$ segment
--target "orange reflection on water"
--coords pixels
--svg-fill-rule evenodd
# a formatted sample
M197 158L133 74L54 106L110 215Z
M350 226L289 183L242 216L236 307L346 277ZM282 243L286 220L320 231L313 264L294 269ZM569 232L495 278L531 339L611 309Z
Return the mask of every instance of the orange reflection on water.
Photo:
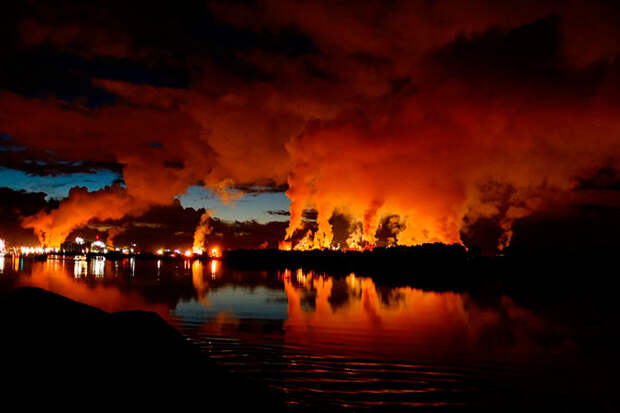
M199 301L204 305L209 305L209 301L207 297L207 292L209 289L209 282L205 278L205 268L201 260L196 260L191 264L192 278L192 283ZM220 262L217 260L211 260L209 264L210 276L212 280L216 279L220 269Z
M212 279L214 279L217 277L220 267L220 262L217 260L213 259L210 263L211 275Z
M87 261L79 261L71 262L51 260L45 262L33 262L29 276L19 278L20 285L38 287L67 297L74 300L111 312L130 310L142 310L153 311L166 318L168 314L167 306L147 302L141 294L133 291L121 291L115 284L89 283L74 279L76 272L86 275L88 266ZM68 272L70 267L73 273Z
M197 295L198 299L204 303L206 299L205 296L208 289L208 282L204 278L204 270L202 262L196 259L192 264L191 270L192 272L192 283Z
M361 278L351 274L344 280L304 273L299 270L292 279L290 271L282 274L288 305L287 310L288 318L284 324L286 342L292 345L302 345L322 353L338 352L344 349L349 353L371 354L391 358L399 354L408 358L440 359L444 355L475 348L485 348L482 357L494 355L529 357L534 354L539 346L535 338L548 327L542 320L529 311L518 307L508 298L501 299L497 308L481 308L466 294L451 292L434 292L405 287L386 287L380 292L371 278Z

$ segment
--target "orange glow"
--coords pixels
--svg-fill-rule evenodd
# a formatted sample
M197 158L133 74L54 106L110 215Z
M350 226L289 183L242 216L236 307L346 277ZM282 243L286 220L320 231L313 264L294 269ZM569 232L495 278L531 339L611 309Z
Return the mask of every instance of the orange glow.
M506 321L502 317L508 317L518 325L527 325L529 329L517 329L512 332L514 343L509 350L510 356L530 357L543 348L533 340L539 329L547 328L543 320L537 317L530 311L519 308L509 298L502 298L501 309L478 307L467 294L451 292L430 292L408 287L391 288L390 297L380 296L381 289L369 278L358 277L352 273L343 280L303 271L299 268L293 278L288 270L280 274L288 300L285 341L290 344L307 346L318 352L332 352L344 348L351 352L371 352L380 357L392 357L396 354L414 358L431 355L440 359L443 351L451 352L456 347L464 348L478 346L485 336L485 331L496 331ZM333 306L334 295L344 290L346 299L337 306ZM303 300L313 296L314 305L302 305ZM343 326L352 334L342 334ZM498 346L498 351L506 351L505 347Z
M294 250L298 250L303 251L314 249L314 244L311 230L308 230L305 236L294 246Z
M192 282L197 296L200 301L203 301L207 290L208 290L208 284L204 277L204 269L203 264L200 260L195 260L192 264L191 270L192 272Z
M77 272L81 276L90 274L95 275L106 269L98 267L93 264L92 270L86 260L78 260L73 263L48 259L46 262L32 262L31 275L27 277L19 277L19 285L38 287L67 297L74 300L111 312L140 309L155 312L168 319L168 309L166 305L160 304L153 304L145 300L139 293L130 291L121 291L118 286L106 283L88 284L74 278ZM19 259L14 259L17 271Z
M189 249L184 252L185 257L191 257L193 253L191 249L190 251Z
M289 251L292 250L292 242L290 241L280 241L278 244L278 248L281 250Z
M220 247L212 247L209 252L209 256L212 258L221 258L221 252L219 248Z
M212 279L215 279L218 274L221 263L217 260L211 260L210 265L211 275Z

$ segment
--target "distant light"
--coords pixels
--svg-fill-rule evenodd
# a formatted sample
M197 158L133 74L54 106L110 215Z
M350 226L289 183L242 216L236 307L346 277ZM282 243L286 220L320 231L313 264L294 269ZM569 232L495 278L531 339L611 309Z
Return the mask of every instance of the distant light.
M185 251L184 255L187 257L191 257L192 255L192 250L189 250L189 249Z
M105 243L99 240L95 241L91 244L91 247L95 247L103 249L105 249Z
M80 237L76 237L75 240L76 244L80 245L84 244L84 239Z
M164 251L163 249L158 249L156 252L157 255L163 255Z

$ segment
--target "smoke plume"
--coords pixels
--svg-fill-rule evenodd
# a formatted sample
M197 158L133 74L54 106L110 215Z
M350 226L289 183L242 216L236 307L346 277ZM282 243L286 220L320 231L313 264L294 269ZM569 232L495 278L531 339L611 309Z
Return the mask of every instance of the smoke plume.
M88 192L87 188L79 187L72 188L67 199L60 203L59 207L50 211L43 210L36 214L22 219L22 225L26 228L33 228L42 245L49 247L59 247L73 229L86 225L94 217L101 219L119 219L127 215L139 215L145 212L148 208L147 204L137 201L126 193L123 187L111 186L95 192Z
M375 246L383 222L391 244L411 245L429 242L462 243L462 234L476 230L475 221L493 222L502 233L494 242L500 250L510 244L515 222L549 207L575 203L583 181L604 168L620 171L619 7L612 2L556 1L507 2L471 1L466 8L458 1L380 1L354 2L261 0L254 2L213 2L178 14L172 23L167 8L152 7L152 19L141 24L143 9L101 3L101 19L72 6L46 10L35 18L24 16L11 39L19 39L12 49L34 52L42 47L76 58L80 82L88 84L95 100L64 98L61 92L37 96L16 86L0 89L0 134L9 134L28 155L46 162L88 161L121 169L124 185L91 193L77 188L55 209L24 218L23 225L34 230L44 245L58 245L70 231L88 222L144 213L149 207L167 205L193 185L202 184L225 198L231 189L263 184L285 189L290 201L290 222L282 237L285 248L334 248L333 216L346 215L351 223L350 244L360 248ZM122 64L127 73L143 68L145 76L128 75L122 70L89 70L104 58ZM617 191L592 189L586 202L598 206L619 195ZM195 247L202 247L209 228L209 215L204 215L196 231ZM316 228L308 233L302 212L310 207L317 211Z
M212 211L207 210L201 217L198 226L197 226L194 234L193 251L201 253L205 248L207 236L212 232L212 227L210 226L211 214Z

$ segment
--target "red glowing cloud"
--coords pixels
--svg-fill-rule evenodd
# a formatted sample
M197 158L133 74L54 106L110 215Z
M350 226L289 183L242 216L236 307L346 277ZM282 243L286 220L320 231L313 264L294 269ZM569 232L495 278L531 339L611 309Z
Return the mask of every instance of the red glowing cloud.
M25 225L57 241L73 229L94 219L104 220L144 212L148 207L167 204L198 182L226 198L228 188L254 184L287 185L291 201L290 224L283 237L291 239L306 235L306 248L334 248L333 214L346 214L351 222L350 245L372 247L382 226L388 226L392 242L408 245L430 242L460 243L480 219L492 219L502 232L496 243L500 250L511 242L514 221L555 205L573 202L583 180L603 168L618 169L620 156L620 99L617 30L612 4L583 2L559 5L554 2L513 3L440 1L436 2L338 2L304 1L292 3L273 0L244 5L222 2L194 12L218 23L188 31L185 13L174 14L164 40L158 34L171 11L155 8L153 24L131 25L137 11L106 6L104 15L118 15L118 22L97 20L75 23L71 7L22 19L18 27L21 48L31 49L45 45L90 61L103 58L185 74L186 82L136 82L129 76L93 75L88 78L89 86L114 97L114 103L94 106L58 98L32 98L16 92L0 91L0 132L12 136L16 143L34 151L53 151L64 159L120 164L125 187L92 194L75 192L55 210L24 219ZM301 215L308 207L318 211L316 231L308 235ZM103 195L116 211L94 208L74 215L78 202L94 206ZM600 204L617 195L593 190L588 202Z

